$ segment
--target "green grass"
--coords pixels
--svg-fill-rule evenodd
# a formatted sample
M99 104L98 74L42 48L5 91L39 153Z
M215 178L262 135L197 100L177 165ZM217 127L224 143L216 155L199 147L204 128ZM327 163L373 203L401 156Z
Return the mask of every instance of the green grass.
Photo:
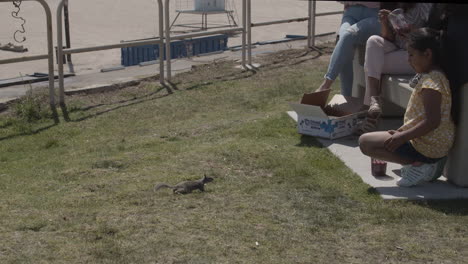
M151 83L104 94L67 97L71 121L56 125L48 119L28 120L17 114L0 118L0 263L461 263L468 258L468 209L466 201L417 202L401 201L383 201L378 194L313 138L299 135L293 121L287 116L288 102L298 101L302 93L314 90L319 84L326 69L328 57L315 58L315 53L306 54L302 51L288 51L262 57L259 62L265 67L255 73L236 70L232 61L198 67L191 72L177 77L171 93ZM175 195L168 189L153 192L154 185L161 182L172 184L185 180L201 178L205 173L216 180L207 184L205 193L196 192L186 195Z

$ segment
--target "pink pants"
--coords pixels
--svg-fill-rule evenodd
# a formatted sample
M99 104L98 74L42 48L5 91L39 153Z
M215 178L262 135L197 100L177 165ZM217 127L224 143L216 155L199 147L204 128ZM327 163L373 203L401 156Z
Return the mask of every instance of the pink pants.
M367 41L366 47L364 68L366 81L366 89L364 97L364 104L369 105L370 103L370 92L368 80L368 77L372 77L380 80L382 74L415 74L414 69L409 64L407 51L399 48L396 45L380 36L375 35L370 37Z

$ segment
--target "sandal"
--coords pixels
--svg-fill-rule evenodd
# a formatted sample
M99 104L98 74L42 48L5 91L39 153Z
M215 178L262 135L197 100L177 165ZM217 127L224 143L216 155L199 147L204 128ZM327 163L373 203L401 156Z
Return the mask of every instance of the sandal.
M356 132L357 135L363 135L361 134L372 132L377 130L378 122L382 112L381 107L382 103L381 102L381 98L378 96L372 96L371 99L370 105L368 111L368 113L365 119L361 124Z
M381 115L382 111L381 104L382 106L382 100L380 96L371 96L370 101L370 107L369 105L368 115L375 118Z

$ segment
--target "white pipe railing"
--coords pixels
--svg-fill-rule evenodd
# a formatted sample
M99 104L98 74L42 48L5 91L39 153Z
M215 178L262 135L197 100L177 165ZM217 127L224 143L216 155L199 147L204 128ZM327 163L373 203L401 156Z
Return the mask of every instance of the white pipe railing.
M284 23L308 21L308 47L313 48L315 45L315 18L319 16L342 14L342 11L320 13L316 13L316 0L309 1L309 16L307 17L256 23L251 23L251 0L242 0L242 27L211 31L183 34L171 36L170 32L169 13L169 0L165 0L165 5L163 5L162 0L157 0L158 4L159 18L159 38L135 41L130 41L122 43L88 47L63 49L63 42L62 13L65 0L61 0L58 5L57 14L57 48L59 80L59 103L63 106L65 102L64 95L64 90L63 55L67 54L80 53L111 49L144 45L151 44L159 44L159 65L160 83L163 84L166 79L171 81L171 39L177 40L224 33L238 32L242 32L242 67L246 68L247 60L249 65L252 65L252 27L264 26ZM53 95L54 86L53 63L52 26L50 10L44 0L34 0L41 3L46 10L48 25L48 54L0 60L0 64L4 64L36 60L49 58L49 84L51 96L51 105L55 106L55 99ZM166 74L164 71L164 46L166 47L165 51L166 57ZM11 2L11 0L0 0L0 2Z
M315 47L315 17L344 13L341 11L321 13L316 13L316 1L309 1L309 17L288 19L257 23L251 23L251 0L242 0L242 27L220 30L176 35L171 37L170 31L169 0L165 0L164 7L161 0L158 0L159 14L159 26L160 36L159 40L154 39L143 41L133 41L124 43L91 47L70 49L59 51L60 54L66 54L86 52L108 49L135 46L139 45L159 43L160 75L160 82L163 83L165 79L171 81L172 74L171 51L171 40L175 40L232 32L242 32L242 65L245 69L246 64L252 65L252 27L264 26L278 24L296 22L309 21L307 38L308 40L308 47ZM164 71L164 47L165 45L166 65L166 74ZM63 76L59 83L61 95L63 90L63 85L60 85L63 81ZM64 5L60 5L58 9L62 9ZM61 20L57 22L59 23L61 32ZM166 33L162 33L164 28ZM59 63L59 67L64 65ZM166 42L159 41L164 39ZM60 46L61 42L57 45Z
M7 59L4 59L0 60L0 65L5 64L15 63L31 61L46 59L50 56L48 54L44 54L42 55L38 55L19 57ZM0 0L1 3L2 0Z
M159 22L159 39L156 38L147 40L139 41L130 41L122 43L112 44L97 46L79 48L69 49L63 49L63 42L62 35L63 37L62 20L62 13L64 6L65 0L61 0L57 8L57 52L58 60L59 94L59 101L61 106L65 107L64 90L64 73L63 69L64 65L63 60L63 55L68 54L89 52L119 48L128 47L151 44L159 44L160 76L160 83L164 84L164 68L163 49L164 51L163 43L164 39L163 24L163 9L162 0L158 0Z
M217 30L206 32L198 32L182 34L171 36L172 41L173 40L178 40L182 39L198 37L203 36L218 34L225 33L230 33L242 31L244 29L241 27L236 27L232 28L219 30Z
M45 11L46 15L47 33L47 43L48 55L41 55L25 57L18 58L14 59L0 60L0 64L3 64L17 62L22 62L36 60L48 58L48 67L49 89L49 101L55 122L58 124L59 120L56 108L55 100L54 77L54 65L53 42L52 19L51 11L48 5L45 0L22 0L25 1L36 1L40 3L43 7ZM0 0L0 2L13 2L10 0Z
M166 58L167 80L170 81L171 79L171 67L170 44L170 40L178 40L197 37L204 36L226 33L237 32L242 32L242 65L245 69L246 65L246 33L247 9L246 0L242 0L242 27L237 27L233 28L210 31L184 34L174 35L175 36L170 35L170 27L169 20L170 22L169 9L169 0L165 0L165 12L166 30L165 34L166 38Z
M263 22L252 23L251 26L253 27L266 26L278 24L288 23L295 22L299 22L308 21L309 19L309 17L305 17L301 18L296 18L280 20L271 21Z
M321 16L334 15L339 14L343 14L343 11L337 11L320 13L316 13L316 0L308 0L308 17L304 17L288 19L279 20L263 22L255 23L250 23L251 15L251 6L250 1L252 0L248 0L247 9L248 7L247 14L248 19L247 26L247 31L250 36L252 27L266 26L285 23L298 22L308 21L307 44L308 47L311 48L315 47L315 37L317 36L315 33L316 17ZM251 47L252 45L250 37L247 44L247 48L249 53L249 63L251 66ZM323 34L326 35L327 33Z
M151 39L135 41L126 41L121 43L102 45L98 46L86 47L78 48L62 49L62 53L65 55L70 54L84 53L89 52L105 50L120 48L136 46L144 45L157 44L161 42L159 38L151 38Z

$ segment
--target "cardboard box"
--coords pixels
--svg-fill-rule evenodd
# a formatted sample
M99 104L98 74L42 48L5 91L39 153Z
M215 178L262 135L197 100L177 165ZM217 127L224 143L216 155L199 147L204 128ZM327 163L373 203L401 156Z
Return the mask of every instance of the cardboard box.
M365 118L367 111L360 111L362 106L361 99L352 97L348 97L340 95L334 95L328 104L326 103L330 90L308 94L304 94L300 103L290 103L290 105L297 115L298 132L305 135L316 136L329 139L335 139L353 134L357 129L360 122Z

